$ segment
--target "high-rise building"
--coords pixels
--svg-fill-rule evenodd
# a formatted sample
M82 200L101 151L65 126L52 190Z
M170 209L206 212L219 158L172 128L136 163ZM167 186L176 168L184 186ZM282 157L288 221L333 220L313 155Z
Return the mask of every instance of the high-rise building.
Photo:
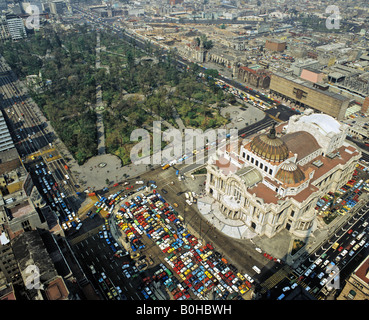
M66 3L63 1L59 1L58 0L50 2L50 12L55 15L59 15L63 14L66 8Z
M13 14L8 14L7 13L6 18L8 29L10 35L12 40L17 40L25 38L27 35L23 21L21 18Z
M0 112L0 152L3 151L5 151L11 149L15 147L9 131L4 118L2 112Z
M0 41L10 40L9 39L11 38L8 27L7 21L5 16L0 16ZM0 98L1 100L1 96Z
M0 0L0 12L2 10L6 10L7 8L7 1L5 0Z

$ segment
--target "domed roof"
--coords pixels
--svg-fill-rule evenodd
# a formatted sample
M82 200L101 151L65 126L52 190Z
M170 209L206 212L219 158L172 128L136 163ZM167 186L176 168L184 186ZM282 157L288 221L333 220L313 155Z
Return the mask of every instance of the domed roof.
M255 137L252 141L250 147L252 152L264 159L271 161L278 162L282 162L288 158L289 152L287 145L280 138L276 137L275 133L274 124L269 134L263 134Z
M304 180L305 179L305 175L301 169L294 163L290 162L284 162L276 174L275 178L282 182L282 183L289 184L296 184Z
M301 122L308 123L313 125L317 127L319 131L325 135L329 134L331 132L335 134L340 133L340 130L341 124L331 116L324 114L320 114L312 113L314 114L307 115L303 115L300 119Z

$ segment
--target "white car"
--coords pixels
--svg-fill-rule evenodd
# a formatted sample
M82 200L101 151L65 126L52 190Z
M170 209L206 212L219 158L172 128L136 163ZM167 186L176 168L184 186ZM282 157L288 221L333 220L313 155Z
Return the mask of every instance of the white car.
M319 275L317 277L320 279L322 279L325 273L323 272L319 273Z
M293 283L291 287L291 289L295 289L298 285L297 283Z
M308 268L304 275L307 277L308 275L309 277L309 275L312 271L313 270L309 268L309 270Z
M285 287L281 290L284 292L291 290L289 289L292 289L288 286Z

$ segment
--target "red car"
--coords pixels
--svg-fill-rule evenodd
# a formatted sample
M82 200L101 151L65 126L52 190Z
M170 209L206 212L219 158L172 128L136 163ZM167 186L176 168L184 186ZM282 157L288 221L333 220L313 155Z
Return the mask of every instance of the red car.
M344 249L343 248L341 245L338 249L339 253L340 252Z
M353 231L351 228L348 232L348 234L351 234Z

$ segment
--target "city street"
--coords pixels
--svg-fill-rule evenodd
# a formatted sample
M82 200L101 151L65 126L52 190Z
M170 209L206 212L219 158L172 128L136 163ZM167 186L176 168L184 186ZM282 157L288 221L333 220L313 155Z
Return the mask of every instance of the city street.
M369 252L369 247L366 242L369 229L365 222L369 217L369 204L367 203L327 240L313 252L306 257L293 272L290 272L273 287L271 291L265 291L265 298L270 299L275 299L285 292L288 294L291 286L292 283L296 283L305 290L312 294L315 298L320 299L335 289L341 289L344 284L344 280L357 266ZM286 287L290 288L286 291L282 290Z

